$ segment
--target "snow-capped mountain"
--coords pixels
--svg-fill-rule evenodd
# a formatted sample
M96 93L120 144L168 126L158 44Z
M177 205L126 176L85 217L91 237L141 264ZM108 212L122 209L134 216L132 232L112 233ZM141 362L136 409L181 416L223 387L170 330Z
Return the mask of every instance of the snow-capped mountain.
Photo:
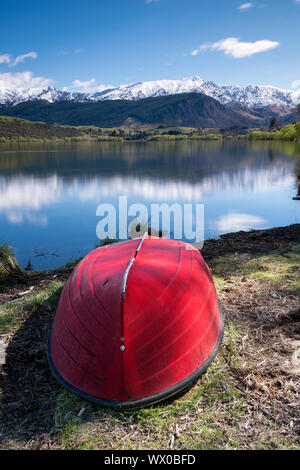
M45 100L51 103L62 101L87 102L110 100L138 100L146 98L178 94L183 93L202 93L215 99L223 104L236 103L254 108L259 108L275 106L280 109L292 108L300 102L300 91L282 89L271 86L255 86L251 85L247 86L220 86L211 81L204 81L201 77L195 76L196 77L185 78L181 80L165 80L141 82L135 84L125 85L94 93L84 93L65 91L60 91L53 87L49 87L46 89L18 89L12 90L4 89L0 90L0 103L7 105L15 105L23 102L37 100Z
M16 105L23 102L41 100L45 100L51 103L68 100L79 102L89 101L86 94L82 93L71 93L67 91L59 91L54 87L51 86L45 89L41 88L13 89L15 90L6 89L0 89L0 103L10 105Z
M125 85L109 90L105 90L98 94L90 96L90 100L114 100L118 99L127 100L137 100L150 97L163 96L182 93L202 93L215 99L223 104L226 104L234 102L256 108L269 106L286 107L292 107L298 104L300 100L300 92L282 89L271 86L219 86L211 81L205 81L199 77L192 77L179 80L167 80L143 82L127 86Z
M300 91L282 89L271 86L253 86L227 86L221 87L224 92L223 97L229 101L231 101L246 105L250 107L257 108L270 106L285 107L295 107L300 101Z
M203 79L199 77L192 77L190 78L185 78L181 80L165 80L141 82L129 85L125 85L109 90L105 90L99 94L99 99L106 100L110 99L137 100L152 97L163 96L184 93L196 93L203 92L203 87L205 83Z

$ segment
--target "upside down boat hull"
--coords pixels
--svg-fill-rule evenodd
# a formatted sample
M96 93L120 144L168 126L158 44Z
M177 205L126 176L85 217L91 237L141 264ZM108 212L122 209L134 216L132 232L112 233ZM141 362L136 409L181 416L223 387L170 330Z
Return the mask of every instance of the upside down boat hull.
M52 372L61 384L80 397L104 406L133 408L157 402L176 394L190 385L205 371L218 352L223 337L223 320L211 274L199 251L187 243L153 237L148 237L105 246L94 250L79 263L64 287L48 341L48 359Z

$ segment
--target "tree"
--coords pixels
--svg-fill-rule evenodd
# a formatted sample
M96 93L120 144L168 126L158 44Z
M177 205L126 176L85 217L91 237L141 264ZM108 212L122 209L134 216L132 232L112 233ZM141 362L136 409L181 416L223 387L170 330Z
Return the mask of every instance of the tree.
M271 120L269 127L269 130L274 130L275 128L276 126L277 128L277 122L275 117L274 116Z
M300 102L296 107L296 115L299 122L300 120Z

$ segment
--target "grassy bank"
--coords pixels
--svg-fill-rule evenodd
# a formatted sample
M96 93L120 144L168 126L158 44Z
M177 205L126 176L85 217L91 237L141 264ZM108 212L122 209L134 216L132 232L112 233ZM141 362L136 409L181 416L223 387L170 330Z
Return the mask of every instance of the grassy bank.
M290 141L300 140L300 121L294 124L290 124L278 130L273 129L265 130L245 130L239 134L237 130L231 135L229 130L222 129L222 133L217 129L204 129L189 127L166 127L137 129L125 126L108 128L102 128L95 126L64 126L56 124L52 125L41 122L35 122L17 118L0 116L0 143L22 143L75 142L85 141L106 142L141 141L183 141L187 140L216 141L240 139L259 140Z
M197 139L198 140L213 140L213 141L217 140L222 140L223 136L220 134L204 134L202 135L194 133L190 134L175 134L175 135L165 133L167 134L156 134L152 135L147 138L148 141L179 141L191 139L193 140Z
M214 132L210 129L200 129L189 127L175 127L155 129L150 128L140 129L136 129L124 126L109 128L102 128L95 126L64 126L56 124L54 125L11 117L0 116L0 143L37 143L62 142L66 143L71 142L89 141L102 142L119 142L136 140L151 141L174 141L191 139L206 140L222 140L223 136Z
M21 275L21 269L19 265L14 256L12 248L8 244L2 245L0 243L0 293L1 291L1 282L4 282L12 278L16 275Z
M226 327L223 345L216 359L208 370L186 394L174 400L141 410L121 412L94 406L75 397L60 387L50 373L46 359L45 344L50 325L54 316L61 290L73 267L69 266L47 273L32 273L16 281L14 286L4 286L0 299L0 339L7 344L6 364L0 370L1 404L0 447L14 449L245 449L299 449L299 422L297 418L300 367L299 358L300 339L299 334L300 312L299 308L300 224L285 228L225 235L219 240L206 241L202 252L211 269L225 316Z
M300 122L299 122L285 126L278 130L256 131L252 132L248 135L248 139L253 140L262 140L285 141L295 141L300 140Z
M123 140L123 136L131 136L129 128L126 132L120 129L104 129L94 126L66 126L55 124L49 124L42 122L36 122L12 117L0 116L0 143L23 143L27 142L34 143L61 142L76 142L92 140L95 141L118 141Z

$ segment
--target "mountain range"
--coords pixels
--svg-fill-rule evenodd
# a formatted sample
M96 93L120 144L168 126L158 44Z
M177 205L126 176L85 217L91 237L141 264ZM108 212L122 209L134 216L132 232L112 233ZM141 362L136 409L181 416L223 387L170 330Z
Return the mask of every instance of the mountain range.
M20 89L0 89L0 103L6 105L14 105L28 101L44 100L53 103L62 101L85 102L94 102L110 100L138 100L153 97L158 97L186 93L201 93L211 97L223 104L236 103L248 106L254 108L260 108L270 106L275 106L280 109L284 110L296 106L300 101L300 90L288 90L270 86L257 85L241 86L236 85L232 86L220 86L211 81L205 81L198 76L188 78L184 78L180 80L170 80L148 81L111 88L98 92L88 92L84 93L67 91L60 91L53 87L49 87L45 89L38 88Z
M205 81L198 76L179 80L165 80L144 82L107 89L103 91L81 93L68 91L60 91L53 87L45 89L34 89L0 90L0 114L34 120L42 120L49 123L55 123L71 125L95 125L103 127L110 127L123 125L150 126L184 126L228 128L262 127L266 125L273 116L281 118L284 122L288 122L294 115L296 105L300 103L300 91L294 90L286 90L270 86L220 86L210 81Z

